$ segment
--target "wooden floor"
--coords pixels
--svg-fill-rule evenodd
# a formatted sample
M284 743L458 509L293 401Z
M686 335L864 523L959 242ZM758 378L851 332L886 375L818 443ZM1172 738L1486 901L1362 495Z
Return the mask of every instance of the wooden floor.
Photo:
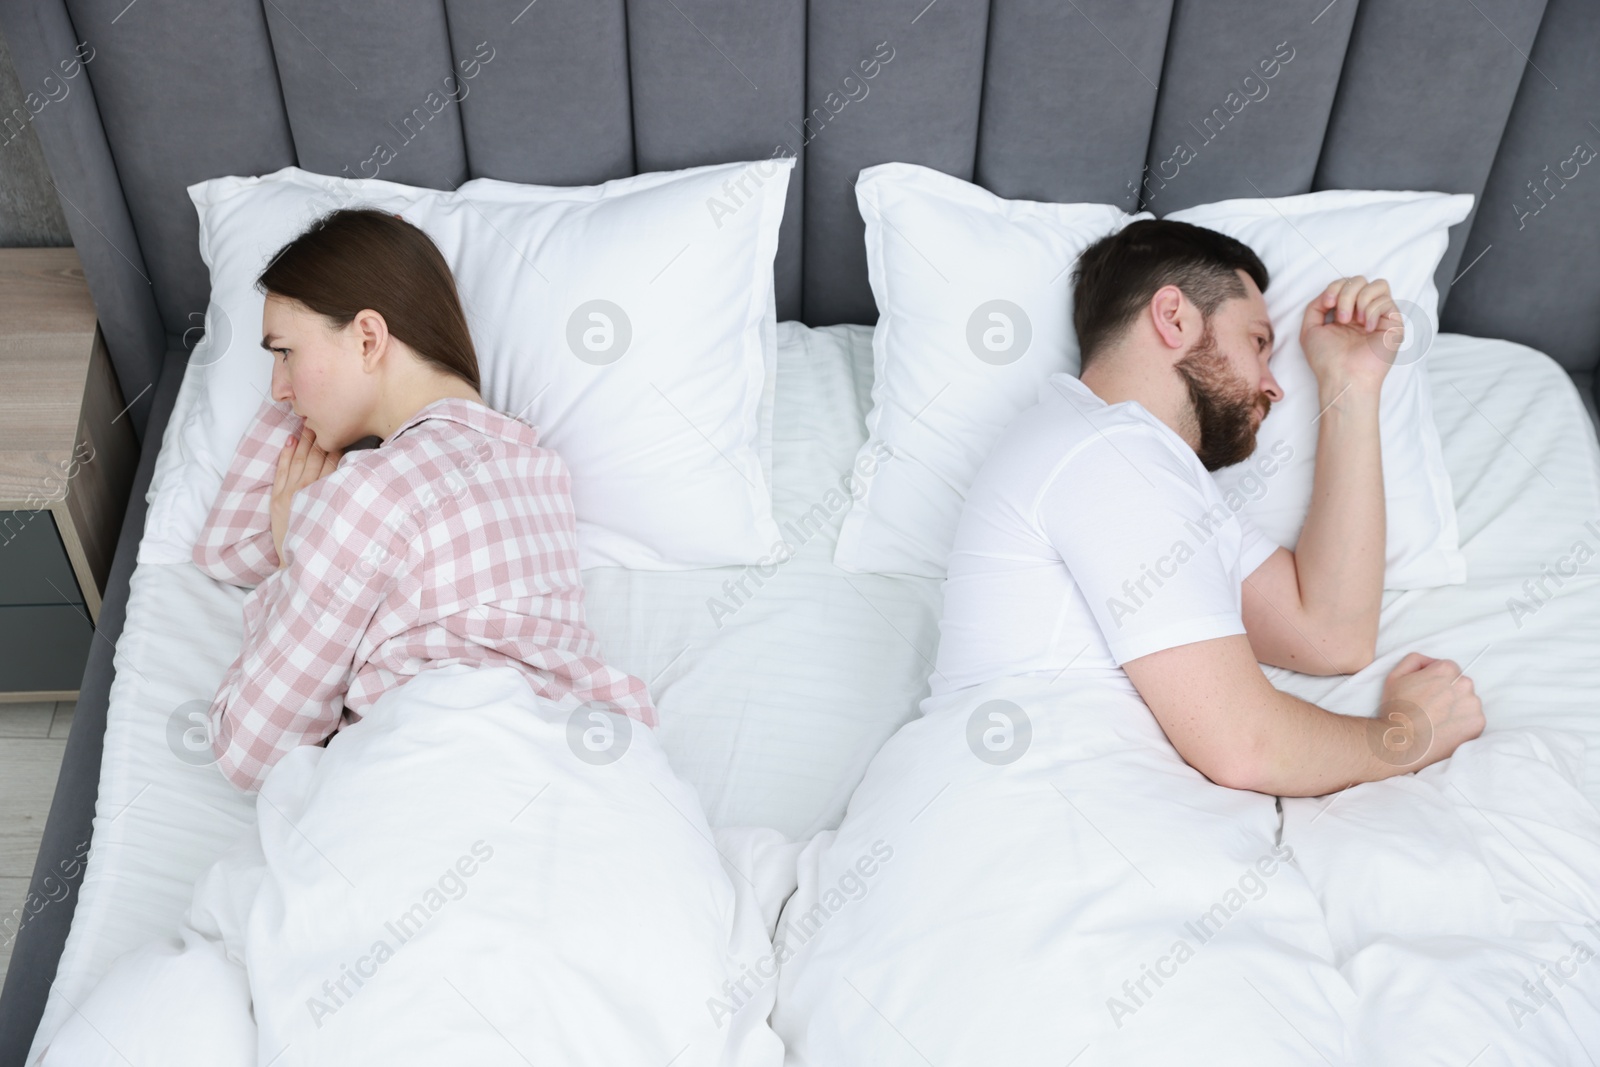
M0 982L9 964L13 941L60 768L75 702L65 701L52 703L0 704Z

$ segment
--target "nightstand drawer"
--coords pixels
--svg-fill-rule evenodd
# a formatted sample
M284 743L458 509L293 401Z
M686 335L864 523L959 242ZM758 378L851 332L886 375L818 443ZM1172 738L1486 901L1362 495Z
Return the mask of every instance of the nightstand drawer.
M0 606L84 604L83 597L53 517L49 511L0 511Z
M0 692L77 691L82 679L94 631L79 605L41 605L37 606L0 607Z

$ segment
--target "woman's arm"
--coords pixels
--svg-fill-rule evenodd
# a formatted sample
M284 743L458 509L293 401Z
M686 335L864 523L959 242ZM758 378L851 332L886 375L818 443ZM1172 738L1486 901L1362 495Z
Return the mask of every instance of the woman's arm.
M192 559L201 570L218 580L239 586L256 586L279 569L279 559L272 534L270 514L271 495L279 458L288 439L300 432L304 420L295 415L290 404L266 400L259 409L228 470L217 499L193 548Z
M297 492L284 545L286 566L271 573L244 601L244 641L209 710L220 770L239 788L254 792L278 759L296 746L320 743L338 729L357 649L398 577L419 568L421 549L416 540L400 536L396 512L382 500L357 495L365 472L346 468Z

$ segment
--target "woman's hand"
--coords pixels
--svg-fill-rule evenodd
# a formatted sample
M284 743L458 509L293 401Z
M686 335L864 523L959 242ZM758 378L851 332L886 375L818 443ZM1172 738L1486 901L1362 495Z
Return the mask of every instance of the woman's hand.
M284 565L283 545L294 492L337 470L342 453L325 451L316 444L314 431L304 427L300 435L289 439L279 456L270 501L270 518L273 543L278 557L280 570Z

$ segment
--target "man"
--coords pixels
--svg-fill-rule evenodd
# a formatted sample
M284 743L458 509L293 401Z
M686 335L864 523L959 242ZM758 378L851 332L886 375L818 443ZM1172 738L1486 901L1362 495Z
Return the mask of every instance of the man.
M1482 732L1484 716L1472 683L1454 663L1411 652L1387 675L1378 719L1337 715L1273 688L1259 662L1323 676L1358 671L1374 660L1385 558L1385 517L1378 420L1380 386L1404 335L1387 283L1358 277L1334 280L1305 310L1299 337L1318 384L1320 410L1312 503L1295 552L1270 543L1248 518L1230 509L1208 472L1250 458L1262 418L1283 394L1268 366L1275 338L1264 301L1268 272L1248 246L1220 233L1172 220L1138 221L1084 251L1076 270L1074 322L1082 350L1082 375L1054 374L1040 403L1009 426L971 489L951 555L933 692L937 694L1010 674L1134 687L1183 759L1217 784L1276 795L1314 796L1426 766Z

